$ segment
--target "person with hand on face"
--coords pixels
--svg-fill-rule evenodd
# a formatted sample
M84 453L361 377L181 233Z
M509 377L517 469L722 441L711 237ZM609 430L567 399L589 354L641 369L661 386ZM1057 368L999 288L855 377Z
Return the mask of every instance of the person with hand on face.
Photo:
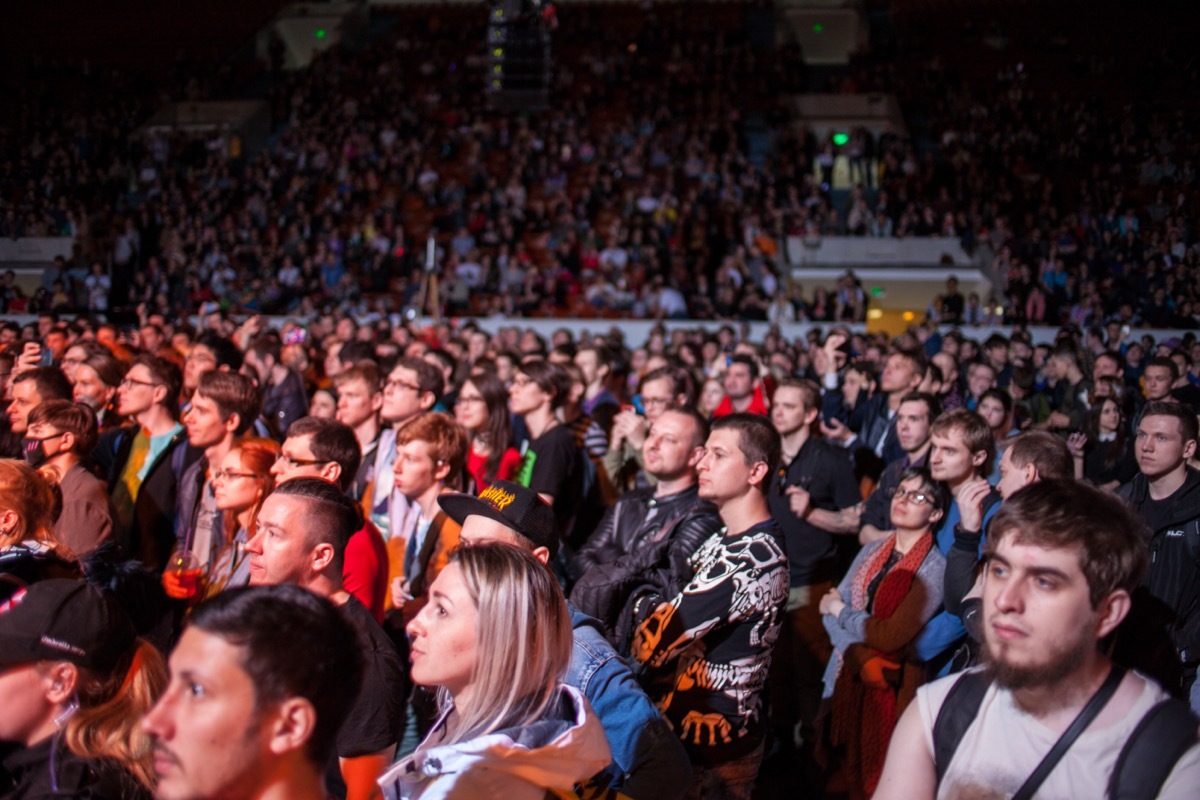
M95 447L97 439L96 420L90 406L54 399L39 405L29 415L27 435L23 440L25 461L58 485L62 498L62 507L53 529L56 540L67 547L78 557L82 558L104 545L113 542L114 514L107 487L104 482L94 476L83 464Z
M247 800L328 800L322 776L334 753L335 743L363 682L363 657L353 628L328 600L294 585L231 589L201 604L188 616L183 633L170 657L170 679L165 691L140 724L153 743L155 797L159 800L218 800L235 797Z
M256 531L245 547L249 558L251 586L295 584L333 602L357 631L360 651L365 655L364 683L337 736L338 764L330 763L327 778L332 794L350 800L365 800L378 796L377 779L391 762L404 722L404 702L408 693L406 670L391 640L369 612L343 585L343 566L347 542L363 524L361 510L337 485L319 478L300 477L282 482L263 504L256 521Z
M80 800L149 800L154 779L147 737L139 728L139 721L165 687L166 671L161 657L151 644L138 638L128 618L114 599L81 580L49 579L20 588L0 606L0 741L18 746L0 762L0 796L7 798L76 798Z
M603 465L618 492L632 483L641 488L653 484L654 478L642 470L642 451L649 428L666 408L673 405L690 406L690 380L684 370L675 367L665 366L647 373L641 380L640 395L644 415L629 407L624 408L614 417L608 450L603 459Z
M1123 797L1194 798L1200 790L1200 748L1196 742L1196 721L1181 704L1158 708L1166 693L1147 678L1114 664L1099 645L1125 618L1148 558L1139 522L1117 498L1076 481L1045 480L1010 496L991 522L983 591L985 666L922 686L896 726L875 800L932 800L936 797ZM1064 737L1067 749L1046 773L1041 770L1048 755ZM1126 758L1126 748L1139 739L1152 755ZM1123 776L1134 777L1138 789L1110 791ZM1152 707L1157 721L1170 720L1166 726L1145 728ZM1036 771L1043 780L1027 785Z
M932 477L946 486L952 498L949 508L934 531L939 552L948 557L959 538L963 552L972 551L977 562L984 528L999 506L999 496L984 477L994 456L995 442L987 422L975 412L960 409L944 413L934 421L930 431L931 446L928 464ZM948 669L954 646L962 640L966 632L961 619L944 609L926 625L915 645L916 656L935 670Z
M940 608L945 559L934 544L933 529L949 504L949 492L922 468L910 468L903 473L891 501L891 517L895 528L891 536L864 546L837 588L831 590L820 600L820 611L835 652L824 673L824 698L831 699L830 740L835 747L844 749L843 769L852 784L851 797L868 796L876 789L893 727L922 682L923 669L906 667L911 642Z
M440 715L416 752L394 766L380 781L386 800L428 797L477 797L540 798L554 792L567 792L605 767L611 757L603 729L579 691L561 683L571 655L571 623L565 600L552 574L530 552L500 543L462 547L430 587L430 602L408 626L412 647L412 677L418 685L439 688Z

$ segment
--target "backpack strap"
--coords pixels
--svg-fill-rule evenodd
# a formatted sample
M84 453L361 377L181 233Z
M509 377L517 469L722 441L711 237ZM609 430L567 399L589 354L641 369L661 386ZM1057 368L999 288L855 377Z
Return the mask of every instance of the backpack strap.
M1163 785L1179 759L1192 747L1197 744L1197 720L1187 705L1180 700L1166 699L1156 705L1140 720L1119 754L1108 787L1107 797L1111 800L1152 800L1157 797Z
M942 781L954 754L968 729L975 719L991 681L984 672L967 672L962 674L947 694L939 710L933 730L934 760L938 784Z

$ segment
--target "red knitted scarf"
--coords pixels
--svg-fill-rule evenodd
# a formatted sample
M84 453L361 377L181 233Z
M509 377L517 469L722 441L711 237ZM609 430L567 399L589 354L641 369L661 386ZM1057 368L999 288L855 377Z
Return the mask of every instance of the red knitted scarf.
M837 678L832 703L832 726L833 742L846 745L846 766L848 774L861 777L866 795L874 794L882 769L888 745L897 720L897 699L895 689L878 689L865 686L852 671L843 668ZM884 576L875 593L871 616L877 619L887 619L895 612L909 592L917 572L932 548L935 541L931 535L924 535ZM895 546L894 533L864 563L852 580L850 606L856 609L866 609L868 586L886 564ZM876 651L876 655L893 655Z

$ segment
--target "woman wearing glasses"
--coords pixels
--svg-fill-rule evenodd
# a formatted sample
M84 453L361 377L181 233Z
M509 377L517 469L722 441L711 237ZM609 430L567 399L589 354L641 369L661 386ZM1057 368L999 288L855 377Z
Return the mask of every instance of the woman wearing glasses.
M463 384L454 409L456 422L470 434L471 442L466 464L467 473L475 485L467 489L472 494L477 495L497 480L512 480L520 463L520 454L514 446L513 435L508 407L509 393L504 383L493 373L482 373L470 376Z
M243 547L253 534L257 515L265 498L275 488L275 480L270 471L280 453L280 446L273 440L262 438L248 438L233 448L223 459L219 470L213 474L214 495L217 507L224 515L223 531L233 533L224 544L209 574L204 597L211 597L224 589L247 585L249 576L249 567Z
M944 560L934 541L933 527L944 516L950 500L948 490L923 468L910 468L903 473L890 505L894 533L863 547L838 587L821 599L819 609L835 651L826 669L824 695L829 703L828 731L831 744L844 755L845 772L851 784L850 797L869 797L876 787L894 724L924 678L922 666L908 661L909 645L942 605Z

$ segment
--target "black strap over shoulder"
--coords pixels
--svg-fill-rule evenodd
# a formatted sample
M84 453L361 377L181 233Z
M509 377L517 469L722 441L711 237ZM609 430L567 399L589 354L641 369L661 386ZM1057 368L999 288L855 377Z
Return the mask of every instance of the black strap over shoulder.
M982 672L967 672L962 674L949 691L939 710L933 730L934 759L938 783L942 781L954 754L970 726L977 716L985 694L991 682L989 676Z
M1030 800L1044 781L1074 742L1086 729L1107 704L1125 677L1126 669L1113 664L1102 686L1096 691L1075 719L1027 779L1011 800Z
M1119 754L1109 784L1107 797L1111 800L1149 800L1156 797L1177 762L1187 750L1196 744L1198 721L1186 704L1179 700L1167 699L1154 706L1137 725Z

